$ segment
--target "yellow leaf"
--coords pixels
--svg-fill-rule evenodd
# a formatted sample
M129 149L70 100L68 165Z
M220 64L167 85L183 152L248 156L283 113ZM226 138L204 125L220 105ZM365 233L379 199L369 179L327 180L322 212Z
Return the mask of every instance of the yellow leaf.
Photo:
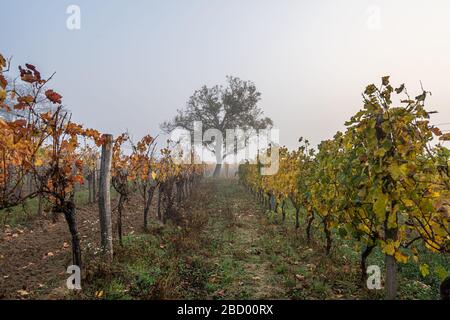
M385 214L388 201L388 196L380 192L378 195L377 199L374 203L373 205L373 209L375 213L380 220L384 219Z
M382 248L382 251L388 255L389 255L393 256L395 253L395 246L393 242L388 242L390 243L386 243Z
M421 264L419 268L422 275L424 277L428 276L430 274L429 267L427 264Z
M402 199L403 203L408 207L412 207L414 206L414 202L412 200L408 199Z
M408 171L408 168L406 164L398 165L394 163L390 165L389 170L390 173L393 179L397 180L402 177L406 176Z
M151 175L153 180L156 180L157 176L157 175L153 170Z

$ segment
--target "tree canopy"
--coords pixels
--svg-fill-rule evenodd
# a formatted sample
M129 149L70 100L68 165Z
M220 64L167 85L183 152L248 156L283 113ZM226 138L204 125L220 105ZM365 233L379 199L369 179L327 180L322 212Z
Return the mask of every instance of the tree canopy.
M250 81L242 80L239 77L227 76L227 84L225 87L217 85L210 87L204 86L200 89L195 91L189 99L185 108L178 111L176 116L171 120L162 124L161 127L167 134L177 128L181 128L193 132L195 122L201 122L203 127L203 132L212 129L216 129L222 133L222 137L226 137L226 131L230 129L236 129L247 130L251 129L258 130L271 128L273 124L272 120L264 115L262 110L258 104L261 98L261 94L257 89L254 83ZM203 141L203 145L216 155L218 161L215 174L217 175L220 171L220 164L230 153L223 150L223 142L212 138L210 141Z

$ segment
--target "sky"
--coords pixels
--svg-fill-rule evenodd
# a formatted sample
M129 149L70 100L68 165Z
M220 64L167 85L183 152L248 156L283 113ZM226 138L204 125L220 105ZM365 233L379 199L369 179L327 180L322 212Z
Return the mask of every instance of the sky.
M397 0L393 1L337 0L293 1L285 0L86 0L81 1L49 0L0 0L0 52L7 57L13 56L13 66L31 62L45 75L57 72L50 86L63 95L65 104L73 113L74 120L105 133L119 134L127 129L135 137L160 133L159 124L176 115L176 110L184 107L190 95L204 85L224 84L227 74L253 81L262 95L260 106L280 131L280 143L294 149L300 136L308 138L314 145L333 136L336 131L345 129L344 122L362 107L361 93L369 83L379 84L383 75L390 75L393 85L405 83L411 95L420 94L420 83L433 94L428 100L430 109L440 112L432 118L435 124L447 123L441 129L450 130L450 18L450 0ZM66 11L71 4L80 7L80 29L70 31L65 24L70 15Z

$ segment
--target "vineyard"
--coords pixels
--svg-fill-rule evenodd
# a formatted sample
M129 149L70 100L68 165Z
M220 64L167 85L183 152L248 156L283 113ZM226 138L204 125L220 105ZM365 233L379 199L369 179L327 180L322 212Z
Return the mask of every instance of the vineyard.
M147 135L136 141L128 131L115 137L75 123L63 103L62 96L49 87L54 75L44 78L34 65L20 66L18 76L10 68L11 62L0 55L0 109L15 116L0 120L0 298L11 299L283 299L437 299L449 296L450 206L450 150L444 146L450 135L430 123L434 112L425 105L430 92L424 90L417 97L411 98L403 84L395 88L388 77L383 77L379 86L369 84L363 94L364 107L346 123L346 132L337 132L333 139L322 141L316 149L303 137L297 150L279 147L279 171L273 175L261 175L262 162L240 164L236 178L206 178L207 164L197 164L195 152L182 155L172 140L159 147L157 136ZM82 290L71 291L65 288L68 265L80 266L82 276ZM374 291L366 287L372 275L371 266L381 267L382 282ZM240 81L230 78L231 83L237 87ZM177 158L189 160L180 163Z
M8 222L12 212L20 211L20 205L25 212L25 205L38 199L37 219L44 219L44 213L49 213L55 223L59 214L64 215L70 237L73 265L82 267L82 249L80 245L80 235L78 230L76 194L81 188L89 203L98 202L98 218L100 238L100 247L105 261L112 262L113 250L111 191L118 196L116 225L119 245L122 245L124 208L133 193L138 193L142 207L142 226L144 231L148 229L149 212L154 196L157 195L157 219L163 223L169 219L177 220L177 208L188 198L198 180L203 175L204 165L182 165L175 162L170 144L155 154L156 140L148 134L135 144L126 132L115 139L110 135L100 133L96 130L84 128L71 120L71 114L64 109L61 95L47 87L53 76L44 79L34 65L26 64L24 68L19 67L21 84L8 82L6 75L10 70L10 62L0 55L0 107L16 116L11 121L0 119L1 141L0 204L3 226L7 228L6 237L17 237L18 233L10 233ZM27 297L28 291L20 289L18 293ZM9 275L4 275L2 281L8 280ZM41 108L48 103L52 108ZM123 148L127 142L129 149ZM83 188L86 179L88 186ZM191 154L184 157L196 156ZM7 259L2 255L2 260Z
M261 176L257 165L242 165L239 173L241 182L269 209L278 212L281 206L282 221L286 219L287 202L295 209L295 228L300 228L300 213L304 215L306 238L311 243L311 228L315 225L322 228L325 240L324 253L330 255L334 237L342 239L352 239L364 247L360 255L361 281L366 282L367 259L377 247L385 254L386 280L386 297L391 300L397 296L397 263L404 264L412 260L420 265L420 271L425 278L430 272L429 265L420 261L425 250L447 257L450 247L449 211L450 154L448 149L439 144L431 147L432 139L437 137L442 141L450 140L450 133L443 134L440 129L430 124L430 116L433 112L426 110L425 103L428 91L412 99L408 94L404 85L394 89L390 83L389 77L383 77L381 86L369 85L364 92L364 108L346 123L347 129L345 133L338 132L332 140L323 141L318 147L317 152L309 146L308 140L299 139L302 145L298 150L291 151L281 148L279 173L272 176ZM435 266L435 270L443 281L447 275L448 264ZM394 108L392 100L397 98L403 106Z

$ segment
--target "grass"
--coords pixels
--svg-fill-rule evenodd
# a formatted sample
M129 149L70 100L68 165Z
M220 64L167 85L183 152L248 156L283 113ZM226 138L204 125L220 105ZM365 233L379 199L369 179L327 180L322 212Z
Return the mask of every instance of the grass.
M94 259L90 259L90 272L84 283L83 298L90 299L102 292L101 299L249 299L255 296L255 283L256 274L251 269L259 263L262 250L258 245L251 245L246 233L247 227L236 221L231 202L242 190L234 185L230 187L228 183L216 185L208 180L198 197L209 201L192 200L194 206L189 208L189 212L186 216L187 222L182 226L167 225L162 228L156 224L151 227L149 234L139 235L130 235L125 238L124 246L116 251L115 263L110 267L99 266Z
M97 297L103 299L384 299L384 290L368 290L360 282L359 255L362 248L354 241L341 238L338 234L334 234L333 250L330 256L324 254L324 240L321 229L313 226L313 241L308 244L305 238L305 214L301 214L301 229L295 230L295 216L292 206L288 206L286 221L282 223L280 213L265 212L247 192L233 180L206 180L202 184L184 212L184 222L178 226L169 223L163 227L153 221L148 234L125 236L123 248L116 246L115 261L112 266L105 267L95 262L95 257L89 261L88 276L84 283L83 298L90 299ZM399 266L399 299L438 299L439 278L433 273L427 277L422 277L416 263L411 261ZM448 257L432 254L425 250L421 256L421 263L428 263L432 272L440 265L448 266ZM368 261L368 265L378 265L383 270L385 256L378 250L374 250Z
M324 255L324 248L325 240L321 229L314 225L312 231L313 241L308 249L313 254L304 253L301 259L305 264L318 262L314 276L315 280L309 281L310 276L306 277L305 284L311 292L308 297L320 298L341 297L342 292L347 292L342 297L348 298L379 299L383 297L383 291L365 290L358 285L360 252L364 249L356 241L341 238L337 232L333 232L333 245L332 254L329 258ZM415 263L411 258L406 264L399 264L399 290L398 295L400 299L439 299L439 286L442 280L450 274L448 255L435 254L424 248L420 248L420 263ZM286 208L286 220L283 226L281 222L281 213L267 212L267 219L271 224L276 225L285 232L285 236L276 240L284 242L283 248L292 248L297 243L306 243L304 227L306 224L304 211L300 213L301 229L294 230L295 220L295 211L292 205L288 202ZM368 259L367 265L378 265L383 273L384 265L384 254L376 247ZM419 266L423 262L430 266L430 275L423 277L420 272ZM300 294L294 290L292 298L297 298ZM269 243L273 243L275 235L270 235ZM287 253L290 257L295 257L295 252ZM334 288L340 289L334 294L333 293ZM323 296L324 292L328 292L328 297ZM293 282L289 279L284 280L289 283ZM281 266L277 268L283 270Z

